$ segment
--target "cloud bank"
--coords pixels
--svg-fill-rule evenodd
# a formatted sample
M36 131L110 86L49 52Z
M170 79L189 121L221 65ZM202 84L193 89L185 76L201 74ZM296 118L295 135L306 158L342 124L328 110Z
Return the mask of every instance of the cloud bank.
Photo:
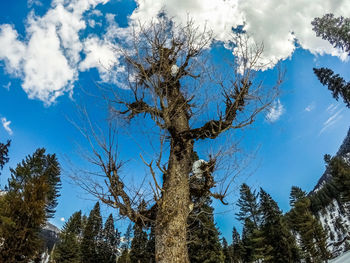
M79 76L79 72L86 71L92 68L97 68L102 80L106 82L118 83L117 74L111 74L111 69L123 71L123 67L117 63L119 56L115 51L115 45L114 38L124 38L129 29L119 28L111 14L102 14L96 7L107 3L112 0L53 0L49 9L46 14L40 17L31 12L25 21L26 35L20 37L14 26L7 24L0 25L0 60L4 62L6 71L11 75L22 79L22 86L28 97L43 100L48 106L64 93L71 93ZM264 44L264 52L261 62L271 67L280 60L290 57L296 48L296 43L313 54L330 54L346 60L347 55L332 47L328 42L316 37L310 24L314 17L318 17L328 13L350 17L350 2L346 0L293 0L269 0L263 1L251 0L136 0L137 6L129 18L129 25L135 25L136 21L148 22L160 12L165 12L178 23L185 23L190 16L199 27L205 26L213 31L215 39L227 44L232 39L232 28L244 24L244 29L251 37L251 42ZM101 19L106 19L108 27L106 30L99 30L100 34L96 33L83 37L88 27L93 28L101 23ZM32 4L36 1L28 1Z

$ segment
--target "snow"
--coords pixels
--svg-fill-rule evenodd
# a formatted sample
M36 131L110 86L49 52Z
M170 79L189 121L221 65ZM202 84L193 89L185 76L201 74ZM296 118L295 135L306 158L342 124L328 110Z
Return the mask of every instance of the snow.
M171 70L171 74L174 78L176 76L179 70L179 68L175 63L174 65L172 65Z
M331 263L346 263L350 262L350 252L347 252L342 255L328 262Z
M193 164L192 168L192 172L193 176L199 179L203 178L202 177L202 174L203 172L200 167L202 166L202 164L208 163L204 160L201 159L196 161Z
M328 232L328 236L327 241L329 251L334 255L338 255L345 251L346 247L345 247L347 242L341 242L348 236L348 232L350 232L350 224L348 215L347 211L342 212L337 201L333 199L333 202L322 211L318 212L318 217L324 229ZM344 229L338 228L340 223ZM331 232L334 237L332 241L331 237Z

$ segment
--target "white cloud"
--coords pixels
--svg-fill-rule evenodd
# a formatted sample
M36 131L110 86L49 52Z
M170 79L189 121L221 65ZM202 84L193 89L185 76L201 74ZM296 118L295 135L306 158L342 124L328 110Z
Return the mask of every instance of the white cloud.
M337 109L339 105L335 104L331 103L333 104L331 104L327 107L326 112L330 113L328 114L333 114Z
M333 107L328 106L330 107L327 108L328 112L332 115L323 123L323 126L319 133L319 135L323 133L325 131L330 128L334 125L340 120L342 119L343 115L341 115L341 114L344 109L341 109L334 113L333 113L337 106L334 107L333 103L331 106L333 105Z
M350 2L346 0L296 0L292 1L288 0L177 0L136 0L137 7L129 18L130 28L119 28L114 21L114 16L110 14L104 15L94 7L100 4L105 4L111 0L52 0L51 6L47 13L40 17L32 13L27 17L25 26L26 30L26 36L19 36L16 30L10 24L0 25L0 60L5 62L6 71L14 76L21 77L23 81L23 88L30 98L40 99L48 105L54 102L57 97L67 92L72 92L74 84L78 78L79 72L89 70L92 66L97 68L103 81L118 83L117 74L112 75L110 69L123 71L123 67L118 64L118 56L115 52L115 38L126 38L131 37L132 26L136 25L138 21L147 22L154 18L159 12L164 11L178 23L185 23L190 16L201 29L205 26L213 31L215 39L228 43L232 36L232 27L245 24L244 28L251 37L251 43L264 43L264 51L261 63L271 67L280 60L290 57L294 51L296 41L304 48L315 54L331 54L346 60L347 55L334 48L326 41L316 37L311 24L314 17L318 17L330 12L336 15L350 16ZM106 19L109 24L106 34L101 36L93 35L82 38L87 25L94 27L101 24L101 19ZM39 0L28 0L29 5L40 4ZM86 55L83 61L81 56L82 52ZM238 50L232 51L237 54Z
M304 111L309 112L310 112L315 109L315 103L312 103L310 104L306 107L305 107Z
M10 127L11 121L9 121L4 117L2 117L1 120L2 125L4 129L8 132L9 135L13 135L13 132L11 128Z
M271 66L281 59L289 58L295 49L295 41L297 40L301 46L315 54L322 54L326 53L339 56L344 59L348 56L347 55L335 49L326 41L316 37L312 29L311 22L314 18L331 12L339 15L350 16L350 3L346 0L340 0L335 2L332 0L297 0L293 1L287 0L268 0L264 1L256 0L195 0L191 1L183 0L137 0L138 7L131 16L132 21L140 20L143 21L151 19L162 10L165 10L168 15L178 22L186 22L189 15L202 28L204 25L213 30L216 40L229 41L230 39L231 28L245 23L245 29L252 38L253 43L264 43L264 51L262 63L267 63L272 62Z
M285 111L284 107L280 101L279 98L278 100L274 102L266 115L266 118L268 122L275 122L280 119L280 118L283 114Z
M61 217L60 220L61 222L65 222L65 218L63 217Z
M84 41L84 52L86 55L85 59L81 62L79 68L81 71L85 71L91 68L97 68L100 74L102 80L106 82L114 82L113 79L115 75L116 77L116 72L110 71L115 67L118 62L118 57L114 47L111 43L106 40L102 40L96 36L94 36L89 38Z
M27 3L28 7L33 7L34 5L41 6L43 5L41 1L39 0L28 0Z
M9 91L11 86L11 82L7 82L9 83L3 86L6 90L8 90Z
M4 60L6 65L6 69L9 73L21 77L23 81L22 87L28 95L28 97L42 100L45 104L49 105L55 101L57 97L67 92L72 91L74 82L79 77L78 64L81 60L80 53L83 49L83 44L80 38L79 33L86 28L86 23L83 17L84 12L94 8L96 5L108 2L107 0L76 0L72 1L58 0L53 0L51 7L45 15L41 17L36 16L32 11L28 17L26 24L26 41L21 41L16 30L11 26L6 24L0 26L0 60Z
M5 60L6 70L11 74L18 75L22 66L23 60L26 50L26 46L22 42L18 40L18 33L14 30L12 26L7 24L5 25L0 25L0 60Z

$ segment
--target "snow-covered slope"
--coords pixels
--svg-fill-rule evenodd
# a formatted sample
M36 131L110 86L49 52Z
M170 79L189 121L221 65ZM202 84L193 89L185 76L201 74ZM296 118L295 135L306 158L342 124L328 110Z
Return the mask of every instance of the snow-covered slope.
M349 263L350 261L350 252L347 252L342 255L328 262L331 263Z
M337 256L342 254L346 251L350 249L350 212L348 208L347 210L348 204L342 204L335 200L333 200L327 207L318 212L317 216L318 216L321 222L323 227L328 233L328 247L334 256ZM350 128L347 135L339 149L336 155L343 158L347 163L350 163ZM316 193L318 191L331 179L331 175L330 175L328 170L326 170L318 182L314 189L310 194Z
M336 200L332 200L334 201L327 207L319 212L318 215L323 227L328 233L328 238L327 240L328 248L334 256L340 255L349 249L349 245L348 241L350 240L349 232L350 234L350 219L349 214Z

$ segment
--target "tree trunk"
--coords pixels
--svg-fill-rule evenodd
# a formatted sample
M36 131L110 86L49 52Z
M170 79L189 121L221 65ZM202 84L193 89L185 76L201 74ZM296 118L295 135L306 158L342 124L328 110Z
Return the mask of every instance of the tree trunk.
M193 145L188 145L191 150L187 150L185 154L176 155L176 146L172 147L169 165L168 173L165 178L163 196L160 202L158 213L157 213L155 238L156 246L156 263L185 263L189 262L187 244L187 220L190 210L190 203L188 179L191 161L191 156L187 152L191 152L193 148Z
M192 163L191 159L193 152L194 140L185 140L177 135L182 131L189 129L187 110L177 107L177 113L173 114L172 125L174 129L174 133L170 132L172 136L170 146L171 146L167 172L164 176L162 196L161 200L159 201L156 222L155 236L156 250L156 263L189 263L187 244L187 219L190 212L189 174L192 167Z

